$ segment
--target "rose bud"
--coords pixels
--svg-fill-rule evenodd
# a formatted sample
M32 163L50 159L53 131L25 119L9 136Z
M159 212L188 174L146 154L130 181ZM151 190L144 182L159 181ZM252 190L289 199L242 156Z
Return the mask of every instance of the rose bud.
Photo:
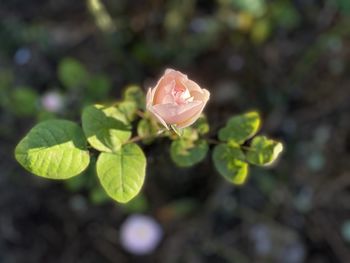
M155 116L159 122L169 129L168 125L173 125L177 128L184 128L189 126L195 122L200 116L210 96L210 94L208 90L200 88L198 84L191 80L185 75L178 71L171 69L167 69L154 88L149 88L147 95L146 102L147 110Z

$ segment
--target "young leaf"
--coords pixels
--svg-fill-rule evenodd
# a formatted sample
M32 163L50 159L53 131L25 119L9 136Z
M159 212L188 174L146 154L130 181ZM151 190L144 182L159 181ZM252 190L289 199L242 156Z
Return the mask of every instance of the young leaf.
M88 141L92 147L100 151L107 152L111 152L119 150L122 144L126 142L130 138L131 134L131 127L128 123L127 117L117 107L113 106L108 107L101 105L92 105L87 107L83 110L82 117L82 123L83 129Z
M117 102L116 106L120 112L122 112L126 117L128 121L129 122L133 122L131 121L135 120L136 115L137 107L136 103L132 101L123 101L118 103Z
M146 166L146 158L141 148L134 143L124 145L117 151L113 153L101 153L97 161L97 174L102 186L110 197L119 202L124 203L129 201L139 193L144 182Z
M192 127L197 130L197 132L201 135L207 134L208 133L210 128L209 129L209 124L208 124L206 116L202 114L202 116L194 123Z
M130 85L125 89L124 96L124 100L128 101L132 101L136 103L137 107L144 110L145 108L145 95L141 88L139 86L135 85Z
M141 119L138 123L137 128L137 132L138 136L145 138L141 141L146 144L151 143L156 135L158 130L156 126L153 124L151 119Z
M80 62L73 58L64 58L60 63L58 66L58 76L63 85L68 88L76 88L86 83L88 77L88 73L85 68Z
M239 144L241 144L256 134L260 126L260 118L258 112L249 112L247 113L233 117L228 121L225 127L219 130L218 136L221 141L226 141L231 140Z
M283 149L283 144L280 142L269 139L267 137L263 136L256 136L252 141L250 148L247 152L246 157L247 155L247 160L251 163L257 165L265 166L271 164L276 160Z
M178 166L183 167L188 167L198 163L204 159L207 153L208 149L208 145L206 141L204 140L198 140L194 142L188 140L180 139L176 139L178 140L174 140L171 144L170 153L172 159Z
M244 183L247 177L248 173L248 164L244 161L245 157L243 152L241 150L238 145L230 144L219 144L214 148L213 155L213 161L216 168L219 173L227 180L235 184L240 185Z
M15 159L26 169L36 175L52 179L66 179L77 175L86 169L89 163L90 159L86 146L86 139L80 127L76 124L70 121L62 120L49 120L38 124L30 130L28 134L20 141L15 150Z

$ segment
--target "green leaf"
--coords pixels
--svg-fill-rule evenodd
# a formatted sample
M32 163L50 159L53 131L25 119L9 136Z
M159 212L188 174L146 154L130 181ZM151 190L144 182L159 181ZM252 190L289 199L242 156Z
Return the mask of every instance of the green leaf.
M26 169L36 175L52 179L66 179L77 175L86 169L89 163L90 159L86 146L86 139L80 127L76 124L70 121L62 120L49 120L38 124L30 130L28 134L20 141L15 150L15 159Z
M250 112L230 118L227 123L225 127L219 130L218 138L222 141L227 141L231 140L239 144L241 144L256 134L260 126L260 118L258 113L253 111L254 112Z
M182 131L181 138L177 137L175 138L178 139L183 139L188 140L192 142L198 140L199 137L198 132L196 129L190 127L186 127L181 130Z
M154 125L151 119L142 119L138 122L137 129L137 133L139 137L141 137L146 138L142 140L143 143L148 144L152 142L157 134L158 128L157 130L157 126Z
M88 75L88 73L85 68L80 62L73 58L64 58L60 63L58 66L58 76L63 85L68 88L76 88L87 83Z
M206 141L204 140L198 140L194 142L187 140L181 139L177 139L179 140L175 140L171 143L170 154L172 159L178 166L183 167L188 167L198 163L204 159L208 151L208 145Z
M213 161L216 168L219 173L227 180L233 183L233 184L240 185L244 183L247 177L248 173L248 164L244 161L245 157L243 152L241 150L238 145L230 144L219 144L214 148L213 155Z
M145 110L145 95L143 91L139 86L135 85L131 85L127 87L124 92L124 100L131 101L135 102L138 108L141 109Z
M206 116L202 114L200 118L193 124L192 128L197 130L197 132L201 135L207 134L208 133L210 128L209 129L209 124L208 124Z
M146 167L146 158L141 148L135 143L122 145L121 149L113 153L101 153L97 161L97 174L102 186L110 197L119 202L124 203L128 202L138 194L144 182Z
M267 137L263 136L258 136L253 139L250 147L247 152L246 156L248 161L253 164L263 166L272 164L278 157L281 152L282 152L283 148L283 144L280 142L269 139Z
M132 122L136 117L137 106L135 102L131 101L121 101L123 102L118 102L115 106L117 107L119 111L125 115L128 121L128 122Z
M115 106L92 105L87 107L83 110L82 117L82 123L83 129L88 141L92 147L100 151L107 152L111 152L119 150L122 144L126 142L130 138L131 134L131 127L128 123L127 117Z

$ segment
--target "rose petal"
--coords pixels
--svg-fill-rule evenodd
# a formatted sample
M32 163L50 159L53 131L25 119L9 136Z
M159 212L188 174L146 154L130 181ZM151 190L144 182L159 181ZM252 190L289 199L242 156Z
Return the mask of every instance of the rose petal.
M201 92L202 90L198 84L193 81L188 79L184 84L189 90L191 94L192 91L196 91Z
M203 106L203 102L201 101L194 101L184 105L168 104L161 104L155 105L152 107L154 112L155 112L167 123L172 124L176 124L182 122L184 121L182 120L187 120L194 116L199 111L200 111Z
M202 89L199 91L191 91L191 96L195 97L194 98L194 100L198 100L205 101L205 102L209 100L210 95L209 91L206 90L206 89Z
M185 121L180 123L177 123L177 127L180 128L185 128L193 124L200 116L202 112L204 107L205 107L205 102L199 112L194 115Z
M154 111L153 106L149 106L151 107L147 107L147 109L152 115L153 113L153 115L165 128L169 130L169 128L167 124L163 119L158 113Z
M184 128L189 126L193 124L200 116L209 99L210 95L209 91L205 90L207 89L201 89L203 90L203 94L199 95L200 94L196 94L198 99L199 96L203 96L203 103L202 107L199 112L190 118L182 122L177 124L177 127L180 128Z

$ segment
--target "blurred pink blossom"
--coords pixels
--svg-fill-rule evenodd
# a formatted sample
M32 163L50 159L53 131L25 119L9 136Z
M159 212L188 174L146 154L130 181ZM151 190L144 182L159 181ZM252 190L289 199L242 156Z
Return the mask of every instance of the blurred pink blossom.
M122 225L121 228L120 237L122 246L129 252L138 255L148 254L152 252L156 248L160 241L163 235L162 227L151 217L144 215L136 214L128 217Z
M63 107L63 99L62 95L57 92L53 91L51 91L43 95L42 99L41 97L41 102L44 109L50 112L59 112Z

